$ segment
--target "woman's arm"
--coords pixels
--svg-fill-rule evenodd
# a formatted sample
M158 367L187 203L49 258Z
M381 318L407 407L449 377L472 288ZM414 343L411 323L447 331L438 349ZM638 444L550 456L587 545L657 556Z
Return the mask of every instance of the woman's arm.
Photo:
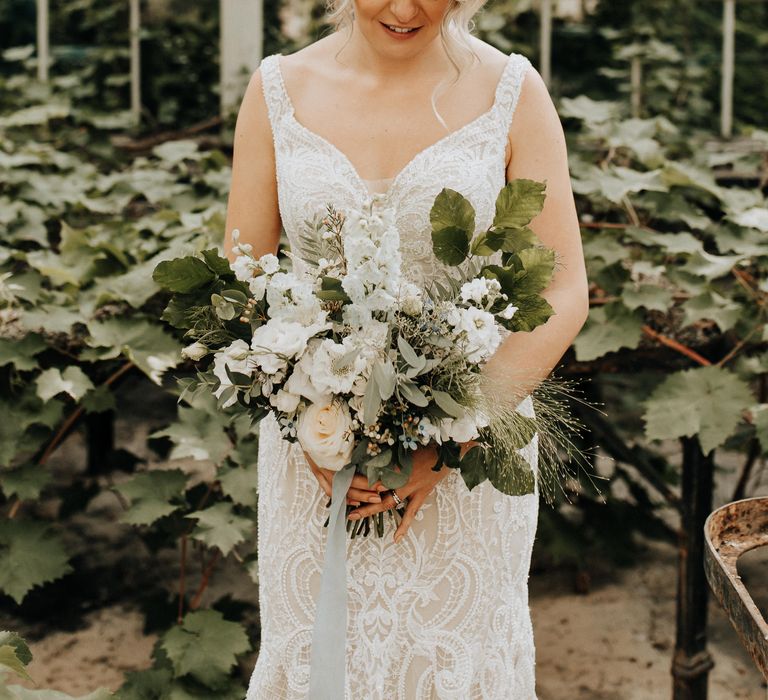
M552 282L543 294L555 311L548 321L531 332L514 333L507 337L485 366L484 374L500 385L509 387L511 394L522 399L544 379L558 363L586 321L589 309L588 285L579 225L570 179L565 138L560 120L543 79L535 69L530 68L526 75L508 137L512 155L506 171L507 181L519 178L546 181L546 198L542 212L531 222L531 227L543 244L556 250L556 259L559 263Z
M228 203L224 247L229 260L234 260L232 234L233 229L240 229L240 242L252 245L255 258L268 253L277 254L282 226L279 213L273 140L267 107L263 93L261 71L257 70L251 77L239 109L234 136L232 176ZM379 481L369 488L367 476L355 475L347 497L348 502L358 505L362 502L381 502L377 492L383 487ZM330 497L333 473L318 466L304 453L311 468L323 489Z
M261 70L257 69L251 77L239 109L234 135L232 172L226 219L224 248L230 260L234 260L232 236L233 229L240 229L240 242L252 245L254 256L259 257L267 253L276 254L280 239L281 223L278 202L274 151L272 134L267 107L263 92Z

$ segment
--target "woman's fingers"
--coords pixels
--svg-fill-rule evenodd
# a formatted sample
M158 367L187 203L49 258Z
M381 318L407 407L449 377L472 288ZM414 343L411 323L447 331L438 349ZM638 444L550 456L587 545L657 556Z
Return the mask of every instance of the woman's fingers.
M424 500L424 496L420 493L416 492L409 498L402 518L394 534L393 538L395 543L399 543L405 535L413 520Z
M375 503L381 503L381 497L376 492L350 487L347 496L351 499L355 499L360 502Z

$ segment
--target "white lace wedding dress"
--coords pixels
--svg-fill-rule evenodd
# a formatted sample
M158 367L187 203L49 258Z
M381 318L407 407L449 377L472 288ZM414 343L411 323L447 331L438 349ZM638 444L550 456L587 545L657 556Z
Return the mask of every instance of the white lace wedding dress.
M535 649L528 602L527 582L538 513L538 480L535 493L518 497L503 495L486 480L470 492L456 470L436 484L401 543L393 544L394 522L386 515L384 538L371 535L347 541L348 611L345 700L535 700ZM444 273L431 248L429 210L436 194L446 186L465 194L475 207L477 229L485 230L493 220L495 198L505 183L505 144L528 60L514 53L509 56L490 110L417 154L395 178L375 183L362 180L349 160L335 146L297 121L280 72L279 54L268 56L261 63L264 92L274 136L280 213L290 244L296 245L305 221L325 212L325 205L357 207L374 195L375 185L389 185L382 197L397 210L403 253L403 276L419 284ZM261 422L258 462L258 557L261 645L246 700L307 699L311 638L325 547L327 498L305 461L300 446L283 441L272 413ZM536 470L539 446L536 437L521 452ZM517 410L533 416L531 400L528 396Z

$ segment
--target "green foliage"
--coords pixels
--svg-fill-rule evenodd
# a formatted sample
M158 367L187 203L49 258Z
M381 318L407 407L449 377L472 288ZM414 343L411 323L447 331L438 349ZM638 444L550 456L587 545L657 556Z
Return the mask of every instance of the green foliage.
M175 675L179 677L188 675L209 689L214 689L228 685L229 674L236 663L237 657L250 649L250 644L244 630L241 625L225 620L219 612L212 610L204 610L187 613L181 625L172 628L163 636L162 647L172 664Z
M705 453L724 443L742 420L742 414L754 400L746 383L733 373L719 367L711 366L691 369L669 375L653 392L646 403L645 419L647 436L651 439L659 439L698 435Z
M32 655L24 639L17 634L9 631L0 631L0 673L4 669L9 670L30 681L31 679L25 668L32 661Z
M40 522L13 520L0 521L0 590L9 595L19 604L32 588L54 580L73 570L68 561L68 557L58 536L52 534L48 526Z

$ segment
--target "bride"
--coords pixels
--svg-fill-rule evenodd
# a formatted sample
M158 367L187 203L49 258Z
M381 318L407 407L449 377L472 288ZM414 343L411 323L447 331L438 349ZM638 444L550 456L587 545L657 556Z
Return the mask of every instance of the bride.
M240 243L250 243L255 256L277 251L282 228L295 251L307 226L331 201L337 209L358 208L374 199L393 208L400 231L404 278L423 285L448 273L431 252L429 210L436 194L445 186L465 194L476 210L476 230L486 230L493 220L495 197L506 182L519 177L547 182L547 202L531 226L544 244L556 249L561 264L546 295L556 314L533 332L511 334L484 367L489 376L525 398L516 410L532 416L531 390L555 367L585 321L588 309L587 281L562 128L544 81L522 54L504 54L470 34L471 20L485 0L330 0L328 18L335 31L293 54L267 56L252 76L238 113L226 226L228 254L232 257L232 230L240 229ZM344 699L535 700L535 649L529 609L527 582L538 512L538 492L523 496L505 496L486 481L469 491L457 469L430 470L437 454L432 446L417 449L410 481L392 493L356 474L346 497L359 517L406 504L399 524L387 517L383 539L373 534L347 541L346 673ZM309 697L310 655L325 544L327 509L334 472L314 463L296 443L285 442L272 413L259 426L258 562L261 644L246 700L303 699ZM537 437L522 452L536 474Z

